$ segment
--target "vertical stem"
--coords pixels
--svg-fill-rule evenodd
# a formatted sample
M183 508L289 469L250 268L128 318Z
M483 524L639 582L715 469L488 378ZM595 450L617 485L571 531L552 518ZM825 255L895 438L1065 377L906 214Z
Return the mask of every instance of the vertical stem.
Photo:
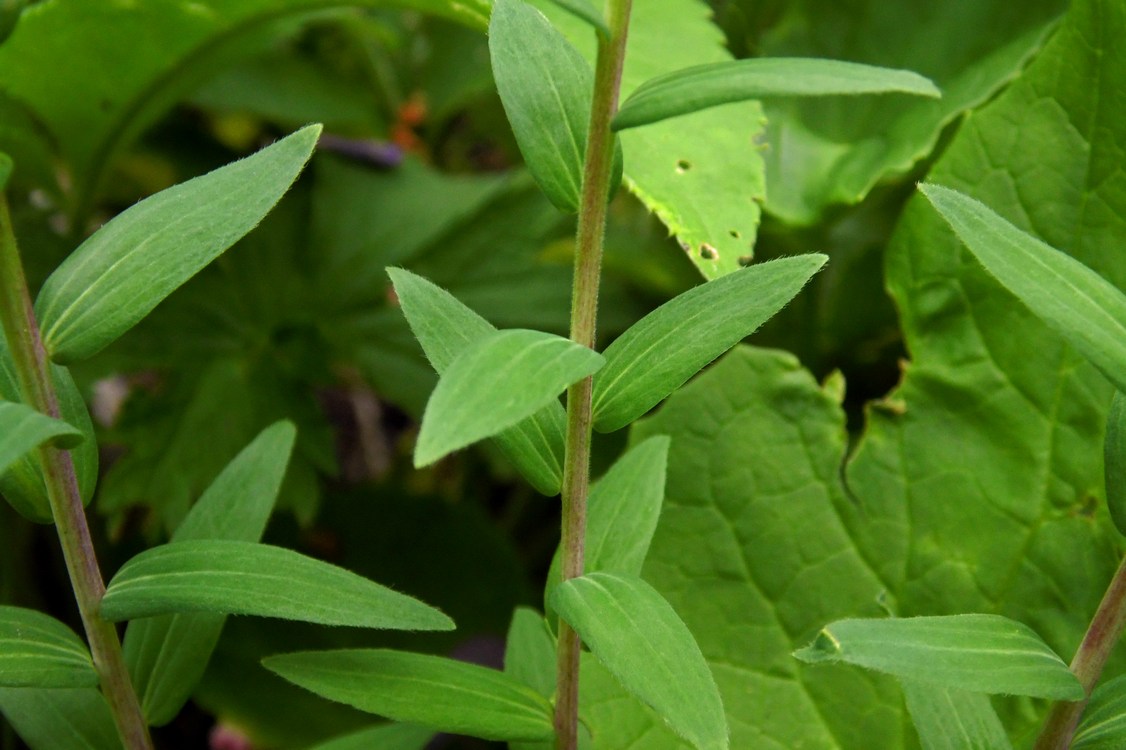
M615 140L609 124L617 110L619 92L632 0L608 0L610 37L598 36L598 50L577 231L571 319L571 339L585 346L594 348L604 234ZM566 580L583 574L592 415L591 410L592 378L587 378L568 388L566 449L562 493L562 579ZM557 695L555 713L556 746L558 750L576 750L578 742L579 637L562 618L559 623L557 662Z
M1065 750L1069 746L1077 725L1112 649L1119 639L1126 624L1126 558L1120 564L1106 591L1070 666L1083 687L1087 698L1077 702L1057 702L1053 704L1034 750Z
M106 588L97 563L70 453L44 444L38 451L52 513L65 561L100 683L125 746L129 750L152 750L152 742L125 665L120 641L114 625L98 616L98 607ZM0 319L13 358L23 397L27 404L54 418L60 418L60 411L48 360L39 332L14 236L6 195L0 189Z

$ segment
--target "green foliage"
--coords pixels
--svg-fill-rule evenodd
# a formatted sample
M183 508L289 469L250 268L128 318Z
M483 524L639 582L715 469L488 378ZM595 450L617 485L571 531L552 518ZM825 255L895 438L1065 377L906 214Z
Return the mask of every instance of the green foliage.
M0 473L5 472L18 460L42 444L51 441L57 444L75 444L81 441L83 437L80 431L64 422L46 416L20 403L0 402Z
M742 60L697 66L656 77L639 86L622 105L613 122L615 130L628 129L720 105L754 99L887 93L902 93L939 98L941 93L929 80L911 71L893 70L839 61L792 58Z
M1126 400L1121 391L1116 390L1108 413L1104 446L1105 485L1108 510L1112 519L1120 533L1126 533Z
M919 734L920 742L924 750L1011 750L1012 746L998 717L986 695L905 680L901 682L908 710Z
M550 738L553 734L550 704L541 695L502 672L458 661L419 654L384 650L346 650L287 654L266 658L264 665L289 680L321 695L400 721L423 724L441 730L493 739L530 740Z
M807 663L842 662L861 666L909 680L978 693L1026 695L1072 701L1083 699L1084 691L1065 663L1032 631L1020 623L994 615L955 615L944 617L920 617L838 621L826 626L809 646L796 652L795 657Z
M0 606L0 680L0 686L7 688L69 688L94 687L98 682L86 645L65 625L48 616L33 610L8 606Z
M1071 747L1075 750L1110 750L1121 745L1126 736L1126 677L1120 676L1101 685L1093 692L1082 720L1076 731Z
M46 689L0 688L0 709L16 731L32 750L50 750L63 747L78 750L120 750L121 743L111 714L104 698L96 688L52 688Z
M157 615L192 612L256 615L331 625L418 630L452 630L453 622L443 614L406 595L400 594L345 570L280 547L230 540L196 540L170 543L140 553L125 564L112 579L101 602L101 615L113 622Z

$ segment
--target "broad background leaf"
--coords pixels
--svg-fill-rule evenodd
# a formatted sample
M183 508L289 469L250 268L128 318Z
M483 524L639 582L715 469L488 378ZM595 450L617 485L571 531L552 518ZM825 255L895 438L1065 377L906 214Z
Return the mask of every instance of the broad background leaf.
M290 681L323 696L393 719L430 726L437 729L491 739L545 739L553 736L551 705L542 696L503 672L450 659L414 653L385 650L344 650L323 652L304 652L274 656L263 661L265 666Z
M45 282L36 300L36 313L41 327L44 345L53 359L59 362L83 359L101 350L147 315L161 301L258 224L292 184L311 155L322 128L314 124L246 158L156 194L120 213L82 244Z
M100 605L103 616L113 621L180 612L211 612L254 615L333 625L414 630L452 630L453 622L443 614L417 600L391 590L351 572L285 548L245 542L222 540L193 540L167 544L142 552L126 563L111 580Z

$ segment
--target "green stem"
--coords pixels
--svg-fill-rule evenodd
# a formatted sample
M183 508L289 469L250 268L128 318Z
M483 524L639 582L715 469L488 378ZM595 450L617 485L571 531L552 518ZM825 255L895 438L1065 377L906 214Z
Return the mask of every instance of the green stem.
M123 658L121 643L114 625L98 616L98 607L106 588L97 563L70 453L45 444L38 450L53 518L103 694L107 700L125 747L129 750L152 750L152 742ZM6 195L0 190L0 318L13 359L25 403L54 418L60 418L59 402L50 373L50 365L40 336L13 231Z
M614 150L614 135L609 127L617 108L632 0L609 0L609 38L598 35L598 50L577 231L571 319L571 339L594 349L598 298L607 207ZM566 580L583 574L592 416L591 411L592 379L586 378L567 389L567 431L562 496L562 579ZM578 745L579 669L580 645L578 636L566 622L560 619L557 658L557 693L555 711L556 749L576 750Z
M1126 626L1126 558L1120 564L1106 591L1071 664L1071 669L1082 685L1087 698L1077 702L1057 702L1052 706L1041 734L1035 746L1035 750L1064 750L1069 746L1077 725L1110 654Z

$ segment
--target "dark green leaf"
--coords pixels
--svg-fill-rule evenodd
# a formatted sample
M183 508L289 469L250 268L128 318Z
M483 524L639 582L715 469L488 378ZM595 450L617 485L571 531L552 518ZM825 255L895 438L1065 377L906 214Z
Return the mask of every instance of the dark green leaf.
M21 688L63 688L96 687L98 679L85 644L64 624L47 615L33 610L11 606L0 606L0 687Z
M307 127L249 157L156 194L118 215L82 244L44 283L36 303L36 312L43 331L44 343L53 359L59 362L81 360L99 351L145 317L161 301L258 224L292 184L310 156L320 133L320 125Z
M557 5L577 17L592 25L596 30L605 36L609 36L609 28L603 14L588 0L551 0Z
M97 688L0 688L0 711L31 750L122 750L122 745L107 703Z
M429 744L435 733L429 728L413 725L397 724L384 724L367 728L316 745L309 750L424 750Z
M496 328L444 290L421 277L401 269L388 268L396 294L413 332L434 368L440 374L444 373L460 352L495 332ZM529 417L492 437L505 455L539 492L549 496L557 494L561 488L564 447L565 413L561 403L553 401Z
M919 736L923 750L1012 750L1012 745L988 697L980 693L973 693L905 680L902 684L907 706Z
M62 366L51 364L50 368L59 402L61 420L81 431L82 441L71 452L78 480L80 494L85 505L92 499L98 473L98 448L91 419L84 400L68 370ZM0 478L0 492L22 516L38 523L52 523L53 519L37 454L31 453L16 461ZM0 399L17 402L22 400L14 363L6 343L0 338Z
M1111 380L1120 391L1126 391L1126 296L1092 269L1014 226L980 202L960 192L934 184L922 184L920 189L987 270L1058 334L1062 336Z
M111 581L101 604L101 614L112 622L163 614L202 612L255 615L332 625L413 630L448 630L454 627L448 617L427 605L340 568L284 548L239 541L198 540L170 543L141 553L128 561Z
M415 466L426 466L453 451L508 428L552 403L566 387L598 370L603 364L602 356L588 348L558 336L532 330L506 330L491 334L463 351L442 375L426 406L415 452Z
M439 730L497 740L526 740L547 739L553 736L552 709L548 701L530 688L499 671L441 657L388 650L342 650L322 652L305 652L272 656L263 660L264 666L292 682L321 696L399 721L429 726Z
M1019 695L1075 701L1084 698L1082 687L1063 661L1032 630L1020 623L998 615L968 614L962 615L904 618L841 620L824 627L811 645L795 652L797 658L807 663L844 662L924 683L977 693Z
M0 401L0 473L4 473L17 461L44 443L54 440L57 446L79 444L84 437L81 432L65 422L51 418L23 404L9 401Z
M1111 518L1120 533L1126 534L1126 397L1121 390L1116 390L1108 413L1104 443L1105 486L1108 510Z
M10 157L5 153L0 152L0 191L4 190L11 175L13 165Z
M639 576L660 514L664 495L669 439L662 435L647 439L632 448L617 460L606 474L595 483L590 492L588 501L585 552L585 568L587 572L610 572ZM548 602L561 578L561 558L558 549L550 569L544 597Z
M161 726L175 717L202 676L223 628L227 615L195 612L143 618L129 623L123 645L126 660L134 686L149 725ZM296 435L293 425L288 422L279 422L265 430L230 463L203 494L173 535L172 542L180 542L195 539L219 539L252 542L260 539L277 497Z
M1096 687L1084 712L1070 746L1070 750L1120 750L1126 746L1126 676L1120 676Z
M728 728L719 693L707 663L688 628L659 593L639 578L609 573L594 573L564 581L555 591L550 604L575 630L592 652L629 692L654 709L673 730L700 750L716 750L728 747Z
M606 433L621 428L645 413L702 368L754 331L792 299L828 259L823 255L811 254L759 264L696 287L666 303L634 325L610 345L604 353L606 364L594 379L593 407L595 429Z
M942 95L931 81L916 73L834 60L793 58L757 58L695 66L656 77L640 85L624 103L613 121L613 129L620 130L640 126L724 104L762 98L900 93L937 98Z

